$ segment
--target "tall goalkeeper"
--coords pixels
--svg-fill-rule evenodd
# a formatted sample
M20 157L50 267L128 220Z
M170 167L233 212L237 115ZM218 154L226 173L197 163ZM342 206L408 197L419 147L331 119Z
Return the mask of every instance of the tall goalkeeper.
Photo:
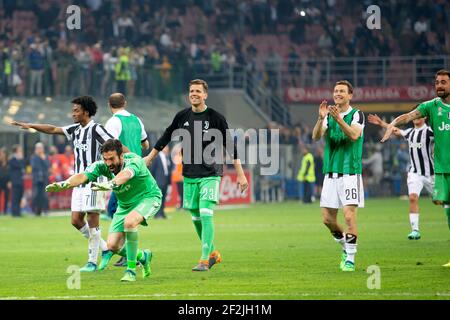
M57 192L78 186L92 181L92 190L100 191L114 190L118 200L118 208L111 223L107 242L109 251L104 252L98 270L104 270L114 253L118 254L127 258L127 269L121 281L136 281L136 265L138 261L143 265L143 278L149 277L151 273L150 264L153 253L149 250L139 250L137 228L139 224L147 226L147 221L156 214L161 204L162 194L144 161L141 157L133 153L123 153L122 143L116 139L110 139L105 142L100 149L104 161L98 161L87 167L86 171L72 176L65 181L50 184L46 188L46 192ZM94 182L100 175L108 178L108 182L100 183Z

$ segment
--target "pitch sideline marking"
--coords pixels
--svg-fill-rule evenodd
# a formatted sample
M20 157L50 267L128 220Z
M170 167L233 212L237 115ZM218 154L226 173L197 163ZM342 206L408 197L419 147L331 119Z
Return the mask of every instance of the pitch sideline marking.
M438 292L429 294L423 293L407 293L409 292L399 293L343 293L337 292L339 293L296 293L290 294L278 293L242 293L204 294L193 293L179 294L166 294L162 293L150 294L120 295L82 295L60 296L47 296L39 297L35 296L25 297L0 297L0 300L25 300L48 299L97 299L120 298L144 298L173 297L206 297L229 296L277 296L281 297L292 296L304 297L323 296L372 296L376 297L379 296L383 297L392 296L406 296L404 297L425 296L450 297L450 292L444 292L442 293Z

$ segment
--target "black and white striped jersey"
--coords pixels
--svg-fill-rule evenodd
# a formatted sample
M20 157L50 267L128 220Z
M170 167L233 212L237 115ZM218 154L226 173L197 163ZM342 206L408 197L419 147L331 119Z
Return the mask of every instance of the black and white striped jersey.
M88 166L96 161L101 159L100 148L106 140L113 138L113 136L107 132L103 126L91 120L84 128L78 123L68 126L62 127L64 133L71 143L72 141L75 158L75 165L74 172L77 174L85 171Z
M401 130L402 136L408 141L409 147L410 163L410 167L409 172L416 173L420 175L426 176L430 176L434 175L434 134L431 128L425 124L419 128L410 128L405 130Z

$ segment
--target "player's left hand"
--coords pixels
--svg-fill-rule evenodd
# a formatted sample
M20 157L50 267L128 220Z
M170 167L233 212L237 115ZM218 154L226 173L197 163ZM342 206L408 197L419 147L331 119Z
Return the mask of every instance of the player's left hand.
M245 175L239 175L237 178L237 184L242 194L248 187L248 182Z
M329 106L329 113L336 121L339 117L340 119L340 115L339 108L336 106Z
M110 181L104 182L98 183L100 182L93 182L92 185L91 190L96 191L107 191L112 190L115 186L114 182L112 180Z

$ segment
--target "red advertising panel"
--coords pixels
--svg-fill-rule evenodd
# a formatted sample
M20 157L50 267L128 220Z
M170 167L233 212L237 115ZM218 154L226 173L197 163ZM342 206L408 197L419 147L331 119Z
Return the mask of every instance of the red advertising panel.
M240 192L237 186L237 176L236 172L232 171L225 171L223 176L221 180L220 191L220 205L241 204L248 204L252 202L252 196L251 192L252 188L252 184L251 175L249 171L243 170L247 178L249 185L248 189L243 193ZM180 202L178 191L175 183L172 183L171 192L168 193L166 197L166 206L171 207L177 206Z
M361 87L355 88L352 101L357 102L387 102L410 101L422 101L435 98L435 90L433 86L421 85L416 86L370 87ZM325 99L332 102L332 90L329 88L297 88L291 87L286 90L285 95L285 101L288 103L318 103Z
M247 178L249 185L248 189L243 193L240 192L237 186L237 174L233 171L225 171L221 180L220 191L220 205L241 204L248 204L252 202L252 182L250 171L243 170ZM71 198L72 190L66 190L66 191L55 193L48 193L49 205L50 210L63 210L70 209L71 205ZM172 187L166 198L166 206L171 207L175 207L180 201L176 185L173 181ZM25 175L24 182L25 188L24 197L26 200L26 206L31 207L32 180L30 175ZM0 207L3 208L4 204L3 195L0 199Z

